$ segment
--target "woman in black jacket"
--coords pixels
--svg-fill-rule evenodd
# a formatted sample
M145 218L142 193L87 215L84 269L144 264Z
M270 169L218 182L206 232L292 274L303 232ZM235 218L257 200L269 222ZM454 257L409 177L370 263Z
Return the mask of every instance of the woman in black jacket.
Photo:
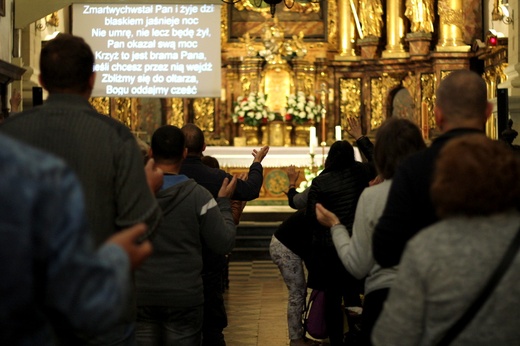
M316 220L315 209L316 203L320 203L336 214L351 234L357 202L362 192L377 175L373 163L373 146L369 139L363 136L356 140L359 148L365 156L368 162L364 163L355 161L353 147L346 141L338 141L332 145L340 147L334 151L338 157L327 156L327 160L332 160L335 166L326 173L320 175L313 180L308 196L307 209L308 220L312 223L313 230L312 253L309 263L308 287L325 291L325 321L331 346L343 345L343 318L342 297L345 306L361 306L360 295L363 291L363 282L356 279L346 271L339 258L333 244L329 228L320 225Z

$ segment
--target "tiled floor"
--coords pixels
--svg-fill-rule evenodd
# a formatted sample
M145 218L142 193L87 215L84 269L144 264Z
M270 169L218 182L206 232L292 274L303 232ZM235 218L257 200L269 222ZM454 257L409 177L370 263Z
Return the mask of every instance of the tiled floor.
M230 285L229 290L224 294L228 316L228 327L224 330L227 346L285 346L289 344L286 315L287 303L287 289L276 265L269 261L251 261L247 262L231 262L229 271Z

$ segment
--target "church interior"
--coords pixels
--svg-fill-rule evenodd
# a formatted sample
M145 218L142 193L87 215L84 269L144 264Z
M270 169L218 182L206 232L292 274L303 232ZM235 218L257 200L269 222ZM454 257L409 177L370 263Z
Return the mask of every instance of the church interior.
M218 159L222 168L232 173L246 172L252 161L251 150L268 144L270 151L264 161L264 185L258 199L247 204L237 239L237 250L230 271L231 284L226 297L229 320L226 337L230 346L287 345L287 327L284 322L287 293L279 272L269 259L268 246L273 231L290 212L286 195L289 183L285 168L292 164L301 170L298 183L303 188L323 164L330 145L338 139L354 141L348 134L349 119L357 119L365 135L372 139L383 121L390 117L404 117L419 125L426 142L439 135L433 114L436 87L453 70L470 69L480 73L488 85L488 99L495 105L486 130L488 137L496 139L509 127L520 128L520 29L518 1L498 0L236 0L135 0L129 0L124 4L209 4L217 7L220 14L217 35L220 41L220 85L211 97L128 97L124 95L91 97L91 103L102 114L120 120L141 140L148 142L155 128L167 124L181 127L187 123L195 123L204 131L207 145L205 153ZM44 43L61 32L73 32L73 0L0 0L0 119L12 116L9 102L18 91L22 97L20 111L35 106L47 96L38 83L38 55ZM93 4L107 4L107 0L89 0ZM259 117L247 112L255 106Z
M436 87L445 76L456 69L472 69L481 74L488 84L488 99L496 105L487 128L489 137L496 138L506 129L508 118L512 119L513 128L520 117L520 90L518 38L517 3L504 0L393 0L276 1L273 7L262 1L241 0L232 2L215 1L176 1L171 3L212 4L220 9L220 38L220 89L213 92L218 97L129 97L125 95L94 97L90 101L99 112L124 122L137 137L147 142L155 129L164 124L181 126L192 121L204 131L208 148L206 154L215 156L226 169L236 173L248 168L253 147L269 145L271 150L265 163L266 183L257 204L285 205L288 181L281 170L289 161L306 171L311 178L323 163L329 146L337 139L350 139L347 132L349 118L358 120L365 135L372 139L380 124L388 117L406 117L418 125L427 141L438 135L433 114ZM6 0L1 18L2 38L0 45L2 116L9 116L9 100L15 89L22 93L22 110L35 105L34 92L40 91L45 99L45 90L38 89L38 55L42 45L59 32L73 32L72 1L52 1ZM251 106L251 100L263 114L259 120L245 118L242 106ZM158 1L137 1L153 4ZM90 1L94 4L107 1Z

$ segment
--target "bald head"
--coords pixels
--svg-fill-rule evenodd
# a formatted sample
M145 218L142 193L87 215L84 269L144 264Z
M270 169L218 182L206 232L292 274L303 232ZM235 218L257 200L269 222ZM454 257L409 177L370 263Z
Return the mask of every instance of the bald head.
M491 112L491 106L487 100L487 88L484 80L476 73L469 70L456 70L442 80L436 93L435 113L437 122L441 130L444 131L459 127L466 127L484 129L486 121Z
M200 156L205 148L205 144L204 135L202 131L199 127L192 123L189 123L182 127L182 131L185 137L185 145L188 150L188 155L196 155Z

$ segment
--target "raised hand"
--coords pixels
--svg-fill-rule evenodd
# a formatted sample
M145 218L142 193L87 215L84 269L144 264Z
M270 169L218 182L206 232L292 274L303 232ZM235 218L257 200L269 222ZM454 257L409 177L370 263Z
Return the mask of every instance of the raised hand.
M353 117L351 117L347 119L347 121L349 126L347 128L347 132L356 140L362 137L363 136L361 127L360 120L357 119Z
M218 193L218 197L223 197L230 198L233 194L235 190L237 183L238 179L237 176L233 176L232 180L230 182L227 177L223 180L222 185Z
M252 154L254 157L254 158L253 162L257 162L261 163L264 158L267 154L269 150L269 146L265 146L258 150L258 152L255 148L252 153Z

